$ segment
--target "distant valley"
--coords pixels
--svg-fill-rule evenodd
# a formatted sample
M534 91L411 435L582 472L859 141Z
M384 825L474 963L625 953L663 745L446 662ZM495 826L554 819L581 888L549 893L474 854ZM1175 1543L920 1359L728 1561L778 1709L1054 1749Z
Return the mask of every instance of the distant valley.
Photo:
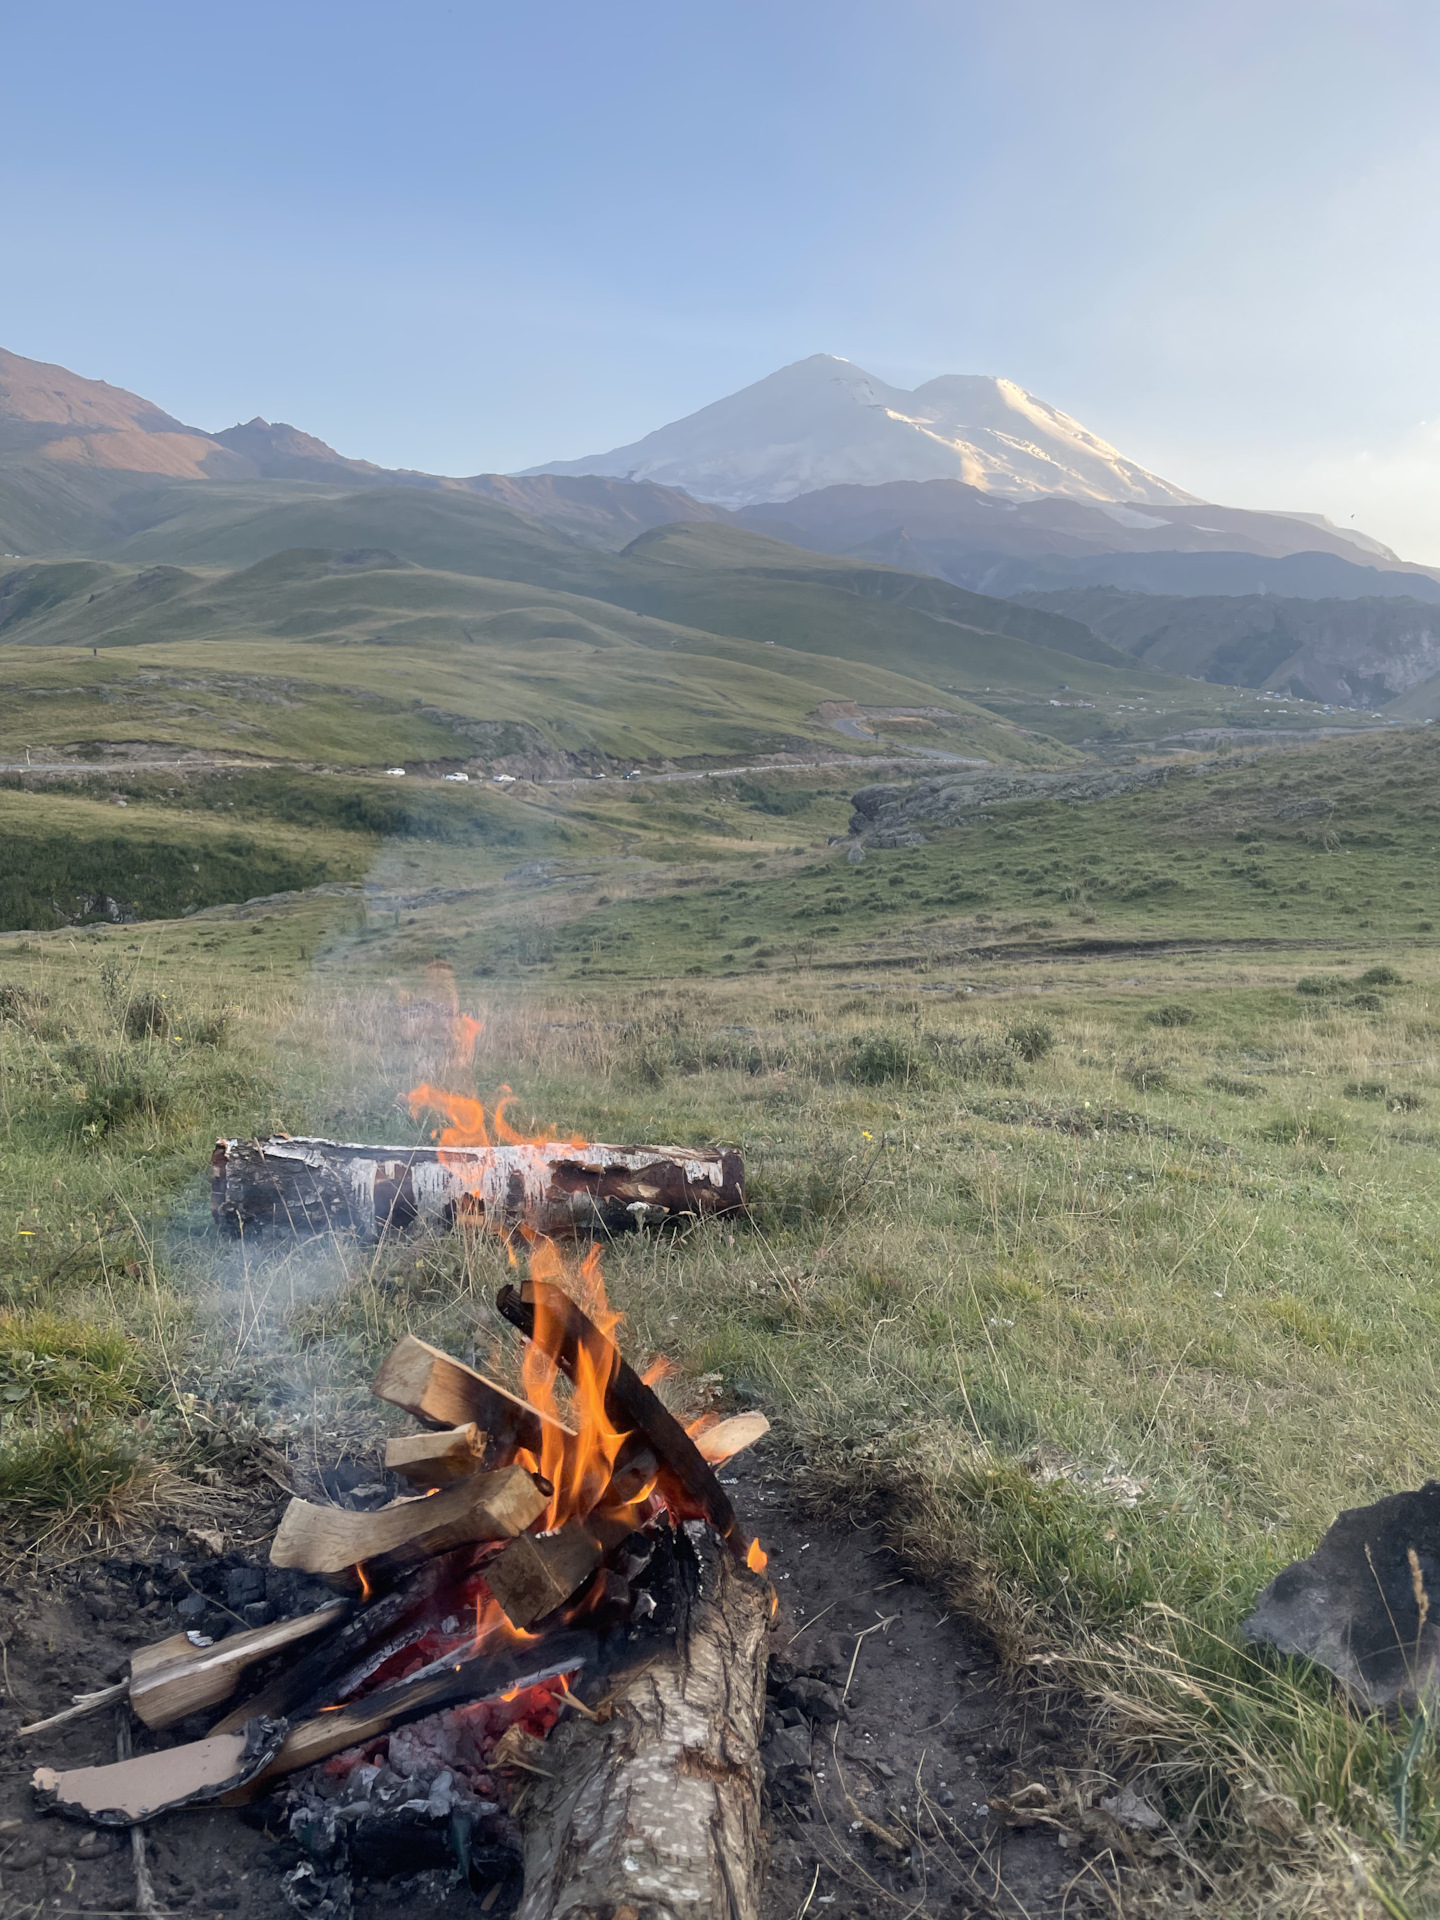
M260 419L206 433L135 394L9 353L0 355L0 627L8 697L0 755L197 749L366 768L405 758L429 769L543 775L767 756L940 755L1020 767L1259 730L1430 717L1440 706L1440 580L1367 538L1312 518L1210 507L1136 466L1067 416L1002 381L956 376L899 401L858 369L818 355L651 437L638 474L614 455L519 475L398 472L342 455L301 429ZM731 506L688 492L723 455ZM872 478L794 491L804 474L829 480L838 459Z

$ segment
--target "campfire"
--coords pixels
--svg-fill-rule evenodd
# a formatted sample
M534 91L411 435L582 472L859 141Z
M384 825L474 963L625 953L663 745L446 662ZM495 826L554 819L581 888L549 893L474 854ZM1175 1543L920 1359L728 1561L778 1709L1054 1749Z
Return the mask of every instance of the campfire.
M637 1914L754 1915L758 1898L760 1761L767 1631L774 1603L760 1543L747 1538L714 1469L767 1430L758 1413L682 1425L620 1353L595 1246L582 1258L564 1255L542 1224L636 1223L633 1209L696 1213L739 1203L739 1156L518 1139L495 1113L420 1088L411 1101L440 1110L447 1127L432 1149L372 1149L315 1141L222 1142L215 1159L216 1217L234 1230L336 1222L383 1233L418 1218L524 1234L526 1278L500 1289L497 1310L525 1340L521 1394L409 1335L382 1362L372 1391L413 1418L415 1430L388 1442L385 1466L410 1490L367 1512L291 1499L271 1546L271 1563L326 1582L335 1596L311 1612L215 1640L184 1632L133 1655L128 1677L26 1733L113 1703L155 1731L219 1709L203 1736L110 1764L34 1774L44 1808L69 1819L133 1829L177 1807L264 1803L268 1827L300 1841L304 1857L284 1883L293 1906L326 1919L348 1912L349 1876L451 1862L468 1878L486 1914Z

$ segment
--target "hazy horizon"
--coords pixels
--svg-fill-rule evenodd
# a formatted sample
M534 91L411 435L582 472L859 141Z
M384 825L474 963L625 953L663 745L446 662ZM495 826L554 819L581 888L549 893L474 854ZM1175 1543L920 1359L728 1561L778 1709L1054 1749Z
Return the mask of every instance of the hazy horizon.
M1045 0L994 11L967 5L732 7L718 18L636 7L617 20L562 0L541 14L455 13L440 5L189 10L145 3L121 17L84 0L62 15L35 13L12 23L0 147L13 268L0 307L0 344L139 392L192 424L217 429L262 413L377 463L452 473L518 469L620 446L815 351L835 353L904 388L945 373L997 373L1041 396L1174 485L1228 505L1322 512L1383 538L1408 558L1440 561L1440 373L1429 339L1440 203L1435 14L1415 4L1207 4L1182 14L1104 0L1082 12Z

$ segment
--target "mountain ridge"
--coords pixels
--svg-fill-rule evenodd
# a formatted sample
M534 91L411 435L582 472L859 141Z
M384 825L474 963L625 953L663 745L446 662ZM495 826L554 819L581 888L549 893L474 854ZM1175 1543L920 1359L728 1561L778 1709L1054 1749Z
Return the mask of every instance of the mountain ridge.
M948 478L1007 497L1050 495L1138 504L1194 503L1196 497L1138 466L1074 419L1005 378L987 375L942 375L911 391L894 387L838 356L816 353L626 445L578 460L549 462L523 474L608 475L680 487L702 501L737 509L767 501L781 501L831 485Z

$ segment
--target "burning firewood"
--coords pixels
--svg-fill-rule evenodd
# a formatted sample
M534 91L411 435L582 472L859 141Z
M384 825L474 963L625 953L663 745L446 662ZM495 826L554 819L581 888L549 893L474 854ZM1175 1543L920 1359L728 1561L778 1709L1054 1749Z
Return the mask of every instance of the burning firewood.
M410 1573L396 1589L355 1610L343 1624L285 1664L260 1693L239 1704L211 1728L212 1733L238 1731L252 1718L302 1717L332 1700L348 1698L395 1650L411 1643L424 1631L425 1622L448 1603L448 1596L467 1577L477 1549L469 1543L448 1553L432 1557Z
M741 1415L689 1436L618 1351L595 1250L576 1271L547 1243L532 1251L530 1280L499 1295L500 1312L525 1335L524 1400L452 1357L407 1336L376 1374L376 1395L411 1412L428 1430L390 1441L386 1466L429 1492L363 1514L293 1499L272 1542L271 1562L320 1575L365 1597L199 1649L183 1635L136 1655L128 1688L138 1715L156 1728L228 1698L246 1665L274 1660L256 1694L226 1711L204 1740L104 1767L35 1776L48 1808L105 1824L132 1824L195 1801L245 1802L291 1774L338 1756L324 1781L363 1775L372 1841L400 1845L388 1809L426 1809L443 1845L453 1816L462 1868L471 1826L513 1882L519 1873L515 1820L523 1824L526 1920L561 1912L640 1912L652 1903L677 1920L754 1920L759 1872L759 1738L771 1588L753 1575L765 1556L747 1541L713 1467L767 1431L763 1415ZM318 1775L289 1789L291 1813L329 1819L338 1880L369 1857L352 1830L350 1801L337 1810ZM433 1757L451 1798L417 1800L407 1789L416 1754ZM552 1279L558 1273L575 1285L583 1307Z
M744 1559L749 1545L715 1473L690 1436L583 1310L558 1285L531 1278L519 1288L505 1286L496 1298L499 1312L531 1340L541 1343L552 1360L573 1381L582 1374L603 1383L604 1410L617 1430L641 1433L660 1463L661 1480L667 1501L676 1517L704 1516L737 1555Z
M451 1428L472 1422L487 1434L490 1455L497 1464L509 1463L522 1448L538 1458L543 1450L543 1431L548 1417L468 1366L411 1335L406 1335L383 1361L370 1390L378 1397L405 1410L431 1428Z
M319 1574L353 1591L366 1583L379 1584L428 1557L467 1542L508 1539L524 1530L544 1512L548 1497L525 1468L515 1465L492 1474L478 1474L434 1495L399 1501L377 1511L360 1513L291 1500L270 1549L271 1564Z
M211 1206L217 1225L233 1235L268 1227L314 1232L345 1228L367 1237L420 1222L445 1229L467 1222L508 1234L523 1228L554 1238L610 1234L666 1218L729 1213L744 1209L743 1162L737 1151L554 1141L488 1146L385 1147L281 1136L261 1141L219 1140L211 1160Z
M427 1491L467 1478L480 1470L488 1444L488 1435L478 1429L474 1420L450 1429L393 1438L387 1442L384 1463L386 1468L419 1489Z
M578 1673L597 1655L594 1635L562 1632L541 1647L482 1653L466 1659L443 1661L336 1710L321 1713L292 1728L264 1771L256 1774L231 1794L230 1805L255 1796L268 1782L451 1705L477 1703Z

